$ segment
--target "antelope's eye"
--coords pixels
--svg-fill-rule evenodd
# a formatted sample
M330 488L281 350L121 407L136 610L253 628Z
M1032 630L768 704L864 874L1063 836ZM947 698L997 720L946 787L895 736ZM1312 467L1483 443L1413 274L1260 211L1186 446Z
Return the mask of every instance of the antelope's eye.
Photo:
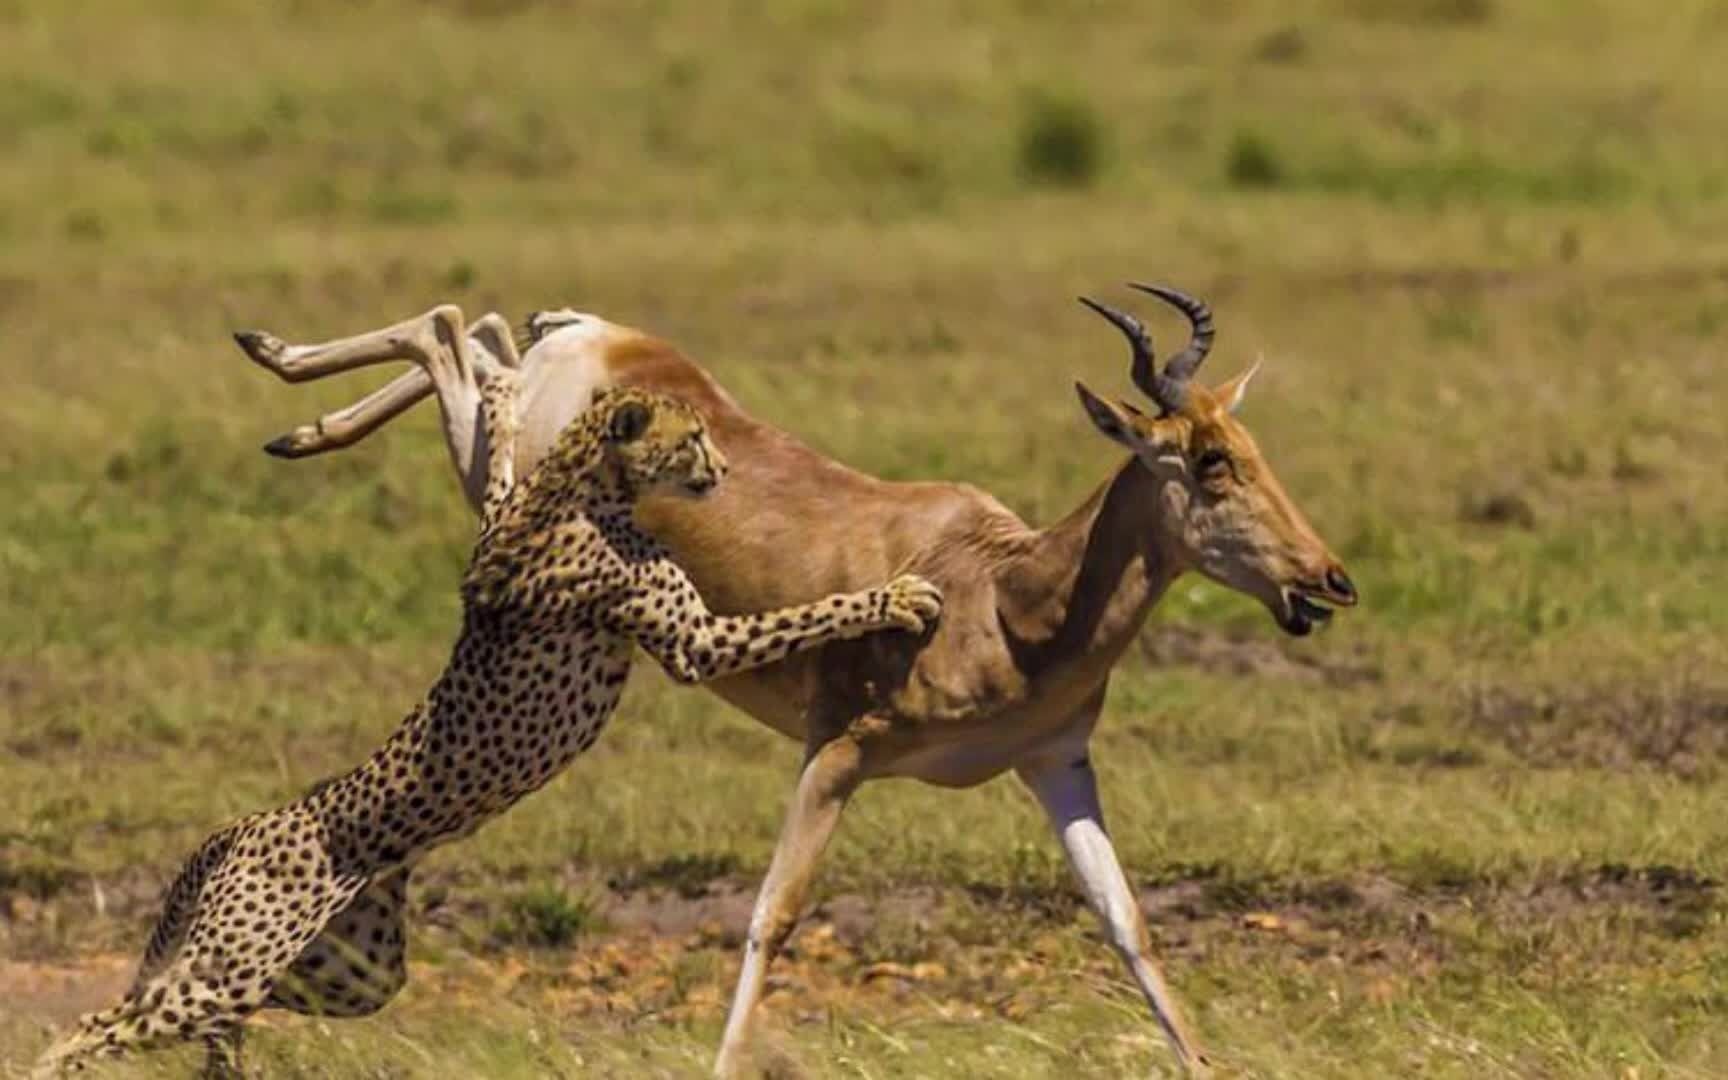
M1196 460L1195 465L1196 471L1203 474L1216 473L1219 469L1228 467L1230 463L1229 455L1223 450L1216 448L1210 448L1203 451Z

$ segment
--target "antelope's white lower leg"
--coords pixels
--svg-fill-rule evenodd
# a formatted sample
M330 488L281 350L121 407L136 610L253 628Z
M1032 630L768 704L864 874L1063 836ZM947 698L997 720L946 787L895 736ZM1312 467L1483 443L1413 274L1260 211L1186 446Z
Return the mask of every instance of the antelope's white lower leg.
M1209 1066L1205 1052L1191 1033L1179 1007L1151 953L1150 939L1141 908L1122 870L1113 845L1106 832L1094 774L1083 745L1068 753L1057 754L1020 768L1018 774L1040 802L1089 903L1104 926L1111 943L1126 964L1183 1067L1191 1074L1202 1075Z
M319 417L314 423L299 426L267 443L264 448L270 455L288 459L307 457L352 445L432 394L434 387L431 376L425 369L415 368L388 383L359 401Z
M441 305L426 313L378 330L317 343L294 345L266 331L248 330L235 333L235 340L249 357L284 380L293 383L308 381L371 365L400 360L430 363L439 343L439 326L461 328L462 312L454 305Z
M860 780L860 750L854 742L842 736L814 750L805 763L766 876L758 894L747 937L740 973L715 1068L716 1076L734 1076L741 1066L751 1019L763 995L767 970L778 950L794 928L817 863L838 822L848 799Z
M308 457L353 445L434 393L436 389L432 373L424 367L413 368L357 402L323 415L310 424L301 425L267 443L263 449L274 456L289 459ZM520 361L508 323L497 313L489 313L471 326L468 338L479 382L484 386L498 369L519 369Z
M521 365L507 321L491 312L469 326L456 305L441 305L424 314L378 330L320 343L296 345L259 330L236 333L236 340L252 359L289 382L301 382L375 364L406 360L419 369L402 376L362 400L273 440L265 449L279 457L304 457L353 443L431 393L438 397L447 445L470 498L477 505L484 483L488 447L483 445L476 425L480 386L498 369L517 369Z

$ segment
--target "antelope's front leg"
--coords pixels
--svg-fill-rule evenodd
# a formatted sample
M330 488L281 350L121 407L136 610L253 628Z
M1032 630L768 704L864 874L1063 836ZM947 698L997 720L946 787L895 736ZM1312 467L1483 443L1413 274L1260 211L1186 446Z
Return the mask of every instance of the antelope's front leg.
M795 926L817 865L850 796L862 779L862 749L850 737L842 736L809 751L751 917L739 977L715 1067L715 1075L728 1078L739 1072L753 1015L762 998L768 966Z
M1130 971L1182 1066L1191 1075L1205 1075L1211 1062L1191 1032L1152 954L1150 938L1141 909L1124 874L1105 828L1094 775L1084 742L1078 742L1066 752L1050 754L1018 767L1018 775L1039 801L1064 850L1089 903L1104 926L1112 944Z

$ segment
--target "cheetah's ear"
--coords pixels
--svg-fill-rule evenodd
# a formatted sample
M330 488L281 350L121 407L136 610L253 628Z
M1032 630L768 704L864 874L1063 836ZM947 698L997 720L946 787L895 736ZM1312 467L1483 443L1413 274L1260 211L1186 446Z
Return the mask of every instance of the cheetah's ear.
M619 443L630 442L640 438L647 428L651 419L650 409L644 404L637 402L629 402L619 407L614 413L609 423L608 436L610 441Z

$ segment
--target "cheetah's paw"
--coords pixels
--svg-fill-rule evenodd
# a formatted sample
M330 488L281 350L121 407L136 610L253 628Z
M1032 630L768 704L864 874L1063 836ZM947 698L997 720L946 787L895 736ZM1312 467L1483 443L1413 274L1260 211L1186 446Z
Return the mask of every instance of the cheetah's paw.
M896 578L885 587L887 602L884 618L885 626L902 629L914 634L920 634L935 623L941 612L943 601L941 592L932 582L915 575L903 575Z

